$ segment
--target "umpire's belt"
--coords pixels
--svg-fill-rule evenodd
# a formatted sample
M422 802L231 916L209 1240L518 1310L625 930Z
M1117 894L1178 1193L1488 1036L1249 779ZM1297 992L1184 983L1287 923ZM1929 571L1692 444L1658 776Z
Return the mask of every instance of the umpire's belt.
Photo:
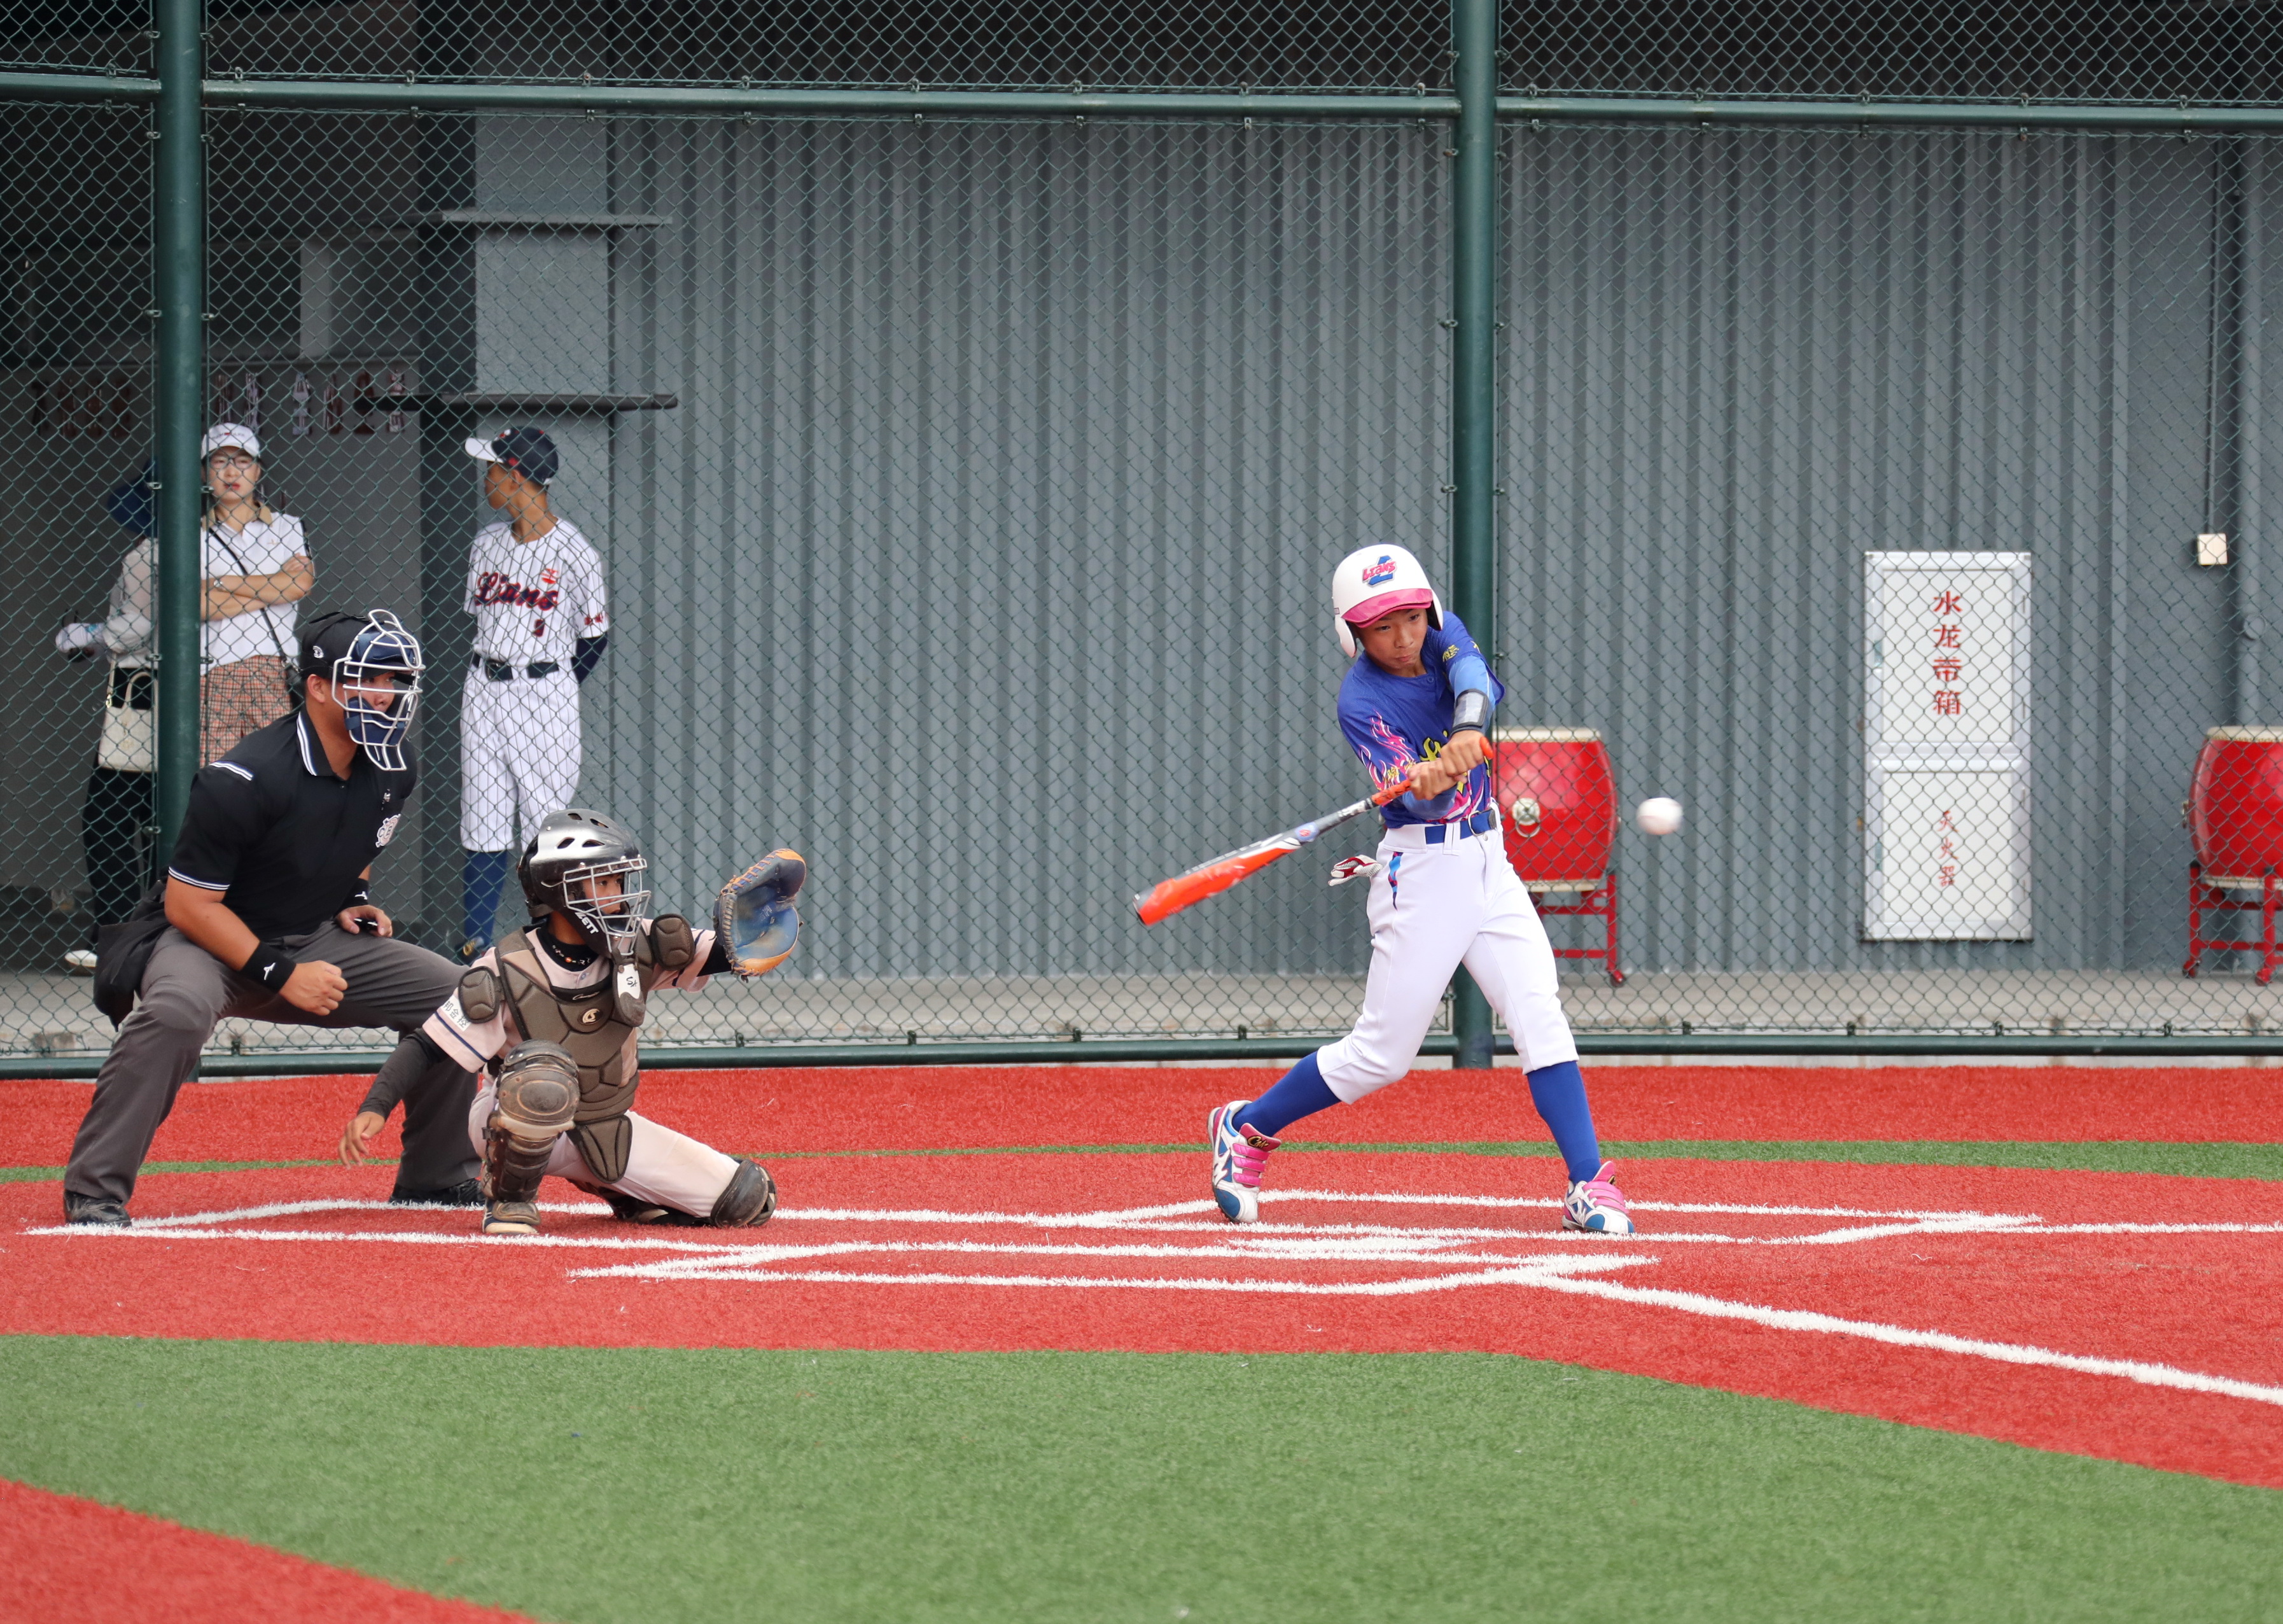
M1483 809L1469 818L1445 823L1399 825L1387 829L1387 839L1403 849L1414 849L1440 846L1488 832L1498 825L1498 814L1494 807Z
M553 675L562 668L559 662L540 662L519 668L510 661L494 660L478 655L471 659L471 667L480 669L490 681L503 682L511 680L520 673L532 680Z

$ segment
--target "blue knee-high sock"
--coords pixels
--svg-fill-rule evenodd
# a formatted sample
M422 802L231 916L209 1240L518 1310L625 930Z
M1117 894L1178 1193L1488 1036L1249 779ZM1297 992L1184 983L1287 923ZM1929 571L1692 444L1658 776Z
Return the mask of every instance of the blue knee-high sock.
M1564 1159L1572 1183L1591 1180L1601 1167L1600 1151L1579 1067L1573 1060L1530 1070L1527 1075L1534 1106L1547 1125Z
M1290 1123L1341 1103L1321 1077L1316 1054L1311 1053L1291 1068L1290 1072L1241 1114L1243 1125L1272 1137L1278 1136Z
M493 941L500 902L513 855L507 851L467 851L464 864L464 901L465 937L487 945Z

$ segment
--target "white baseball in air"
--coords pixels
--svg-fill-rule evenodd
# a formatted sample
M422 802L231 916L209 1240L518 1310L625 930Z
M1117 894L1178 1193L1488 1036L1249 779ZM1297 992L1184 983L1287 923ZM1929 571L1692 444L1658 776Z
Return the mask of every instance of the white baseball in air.
M1654 836L1670 835L1679 829L1683 820L1683 808L1679 800L1667 797L1653 797L1640 802L1636 810L1635 819L1637 827L1644 833Z

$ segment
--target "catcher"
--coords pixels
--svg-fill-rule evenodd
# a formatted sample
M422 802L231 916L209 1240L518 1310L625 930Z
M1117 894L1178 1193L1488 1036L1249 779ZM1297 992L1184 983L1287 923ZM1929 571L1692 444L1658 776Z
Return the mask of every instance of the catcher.
M772 1179L758 1164L727 1155L632 1112L639 1081L637 1042L649 994L659 987L696 988L725 970L750 979L773 969L792 952L799 924L792 900L806 877L804 859L788 848L775 852L724 886L715 902L713 930L697 930L681 916L648 917L647 864L632 833L604 816L577 808L549 814L523 852L517 872L534 917L525 930L480 956L444 1004L386 1061L339 1144L344 1165L361 1163L407 1086L441 1057L488 1073L470 1114L470 1134L483 1160L484 1234L532 1235L542 1227L536 1198L543 1176L552 1173L604 1199L622 1222L746 1228L766 1222L777 1203Z

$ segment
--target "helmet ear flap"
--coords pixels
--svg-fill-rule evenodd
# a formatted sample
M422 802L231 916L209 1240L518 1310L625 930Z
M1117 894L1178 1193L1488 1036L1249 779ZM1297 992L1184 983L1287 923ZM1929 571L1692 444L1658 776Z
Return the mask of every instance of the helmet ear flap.
M1430 625L1432 629L1441 630L1444 623L1444 606L1438 592L1430 588Z
M1352 629L1344 618L1335 614L1336 625L1338 640L1344 653L1352 660L1357 655L1358 648Z

